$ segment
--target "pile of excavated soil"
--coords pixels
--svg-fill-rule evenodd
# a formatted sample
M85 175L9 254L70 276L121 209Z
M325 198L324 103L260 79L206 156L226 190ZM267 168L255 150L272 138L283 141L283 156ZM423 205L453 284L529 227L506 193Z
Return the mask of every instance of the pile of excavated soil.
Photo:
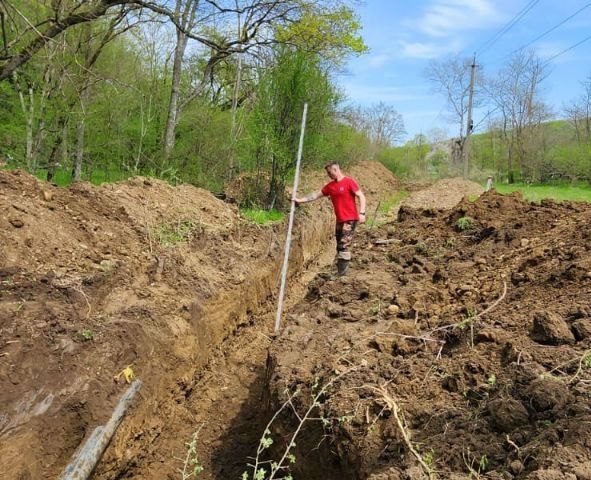
M144 384L138 400L118 432L97 475L107 478L159 478L174 477L193 423L192 394L211 355L227 337L255 320L254 316L276 294L285 225L263 227L245 223L236 207L216 199L211 193L188 186L173 187L158 180L139 178L99 187L81 183L65 189L50 186L25 173L0 171L0 465L2 478L56 478L78 447L98 425L104 424L127 385L118 373L129 365ZM318 202L299 214L292 255L294 273L304 268L325 246L333 229L330 202ZM352 171L363 185L377 193L369 198L371 205L398 183L379 163L365 163ZM322 183L320 174L309 183ZM220 413L232 410L220 405Z
M295 431L299 422L290 405L302 414L323 386L329 384L312 416L322 421L309 421L296 441L294 473L305 479L366 479L414 480L422 478L467 479L589 480L591 473L591 209L587 204L543 202L538 205L525 202L519 195L503 196L490 191L474 202L465 200L448 212L401 207L398 222L359 234L354 250L356 254L349 276L333 281L320 274L310 286L306 299L292 309L283 331L270 350L269 386L274 410L291 400L272 430L278 443Z
M465 197L471 198L480 196L485 190L477 183L459 177L457 178L441 179L426 188L420 190L402 202L403 205L413 208L432 209L448 209L452 208L460 202Z

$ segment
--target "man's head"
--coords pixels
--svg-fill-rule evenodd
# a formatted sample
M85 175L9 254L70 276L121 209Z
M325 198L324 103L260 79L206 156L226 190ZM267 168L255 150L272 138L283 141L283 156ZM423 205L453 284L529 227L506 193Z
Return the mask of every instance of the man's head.
M329 177L334 180L339 180L342 176L342 172L341 172L339 164L336 162L331 162L325 166L325 169Z

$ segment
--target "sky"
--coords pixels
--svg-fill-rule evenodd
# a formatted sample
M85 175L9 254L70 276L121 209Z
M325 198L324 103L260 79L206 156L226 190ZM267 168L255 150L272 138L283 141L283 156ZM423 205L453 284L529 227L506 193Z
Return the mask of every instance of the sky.
M339 75L338 81L352 104L369 105L382 101L396 108L404 118L408 139L419 133L428 134L433 128L443 128L450 136L457 135L457 128L448 121L445 98L435 92L425 76L425 70L431 60L441 60L453 55L471 57L478 50L477 63L484 75L492 75L507 59L507 55L533 40L585 6L590 5L563 25L531 45L542 59L548 59L591 35L591 2L587 0L443 0L365 0L355 8L363 25L362 35L370 51L362 56L350 59L343 73ZM558 57L550 63L551 73L542 85L544 99L552 106L558 118L564 104L582 93L581 81L591 75L591 39L576 48ZM520 12L532 3L532 9L493 44L488 48L482 48ZM474 122L477 126L486 115L488 107L475 112ZM485 121L479 128L487 126Z

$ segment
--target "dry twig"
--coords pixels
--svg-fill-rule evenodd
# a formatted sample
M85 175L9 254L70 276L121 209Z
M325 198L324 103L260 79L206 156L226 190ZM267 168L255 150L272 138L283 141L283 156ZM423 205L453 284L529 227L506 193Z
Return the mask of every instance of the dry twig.
M399 430L407 447L415 457L427 475L429 480L433 480L435 477L431 469L425 462L421 456L414 447L410 439L410 434L403 424L400 413L400 408L398 404L395 400L384 387L380 387L370 386L371 389L380 394L383 399L391 411L396 421Z

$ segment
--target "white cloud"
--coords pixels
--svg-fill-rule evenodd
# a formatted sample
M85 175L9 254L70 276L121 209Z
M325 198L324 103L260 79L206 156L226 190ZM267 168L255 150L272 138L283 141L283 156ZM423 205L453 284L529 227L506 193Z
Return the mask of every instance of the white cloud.
M475 30L480 31L496 26L506 19L501 11L502 5L491 0L432 0L419 17L403 23L407 30L400 43L400 53L404 58L431 59L452 53L457 53L465 48L464 33ZM412 41L407 39L412 37Z
M495 8L495 3L489 0L434 0L425 10L423 16L413 22L414 26L420 31L432 37L448 37L464 31L474 30L478 30L496 25L501 22L504 18L503 14Z
M455 53L461 50L461 42L457 39L453 39L447 42L410 42L402 41L400 42L401 50L401 55L408 58L425 59L434 59L451 53Z

